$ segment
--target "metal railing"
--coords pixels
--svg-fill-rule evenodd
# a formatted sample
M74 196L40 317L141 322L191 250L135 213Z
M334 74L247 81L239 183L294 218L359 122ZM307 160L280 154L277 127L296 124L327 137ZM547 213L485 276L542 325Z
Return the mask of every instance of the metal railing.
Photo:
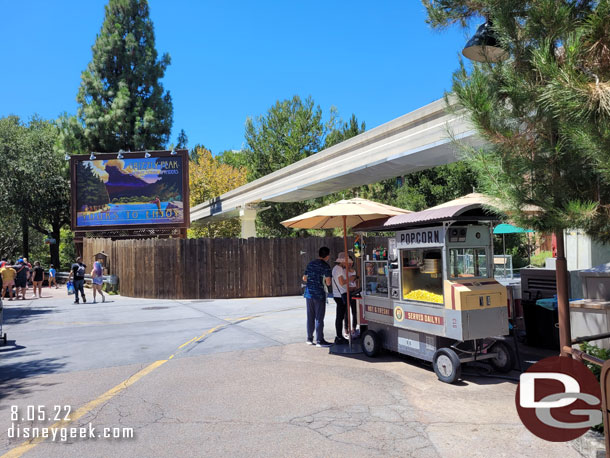
M103 275L103 282L112 285L116 285L118 282L118 277L114 275ZM69 277L70 272L58 272L56 275L57 281L61 280L65 283ZM90 274L85 274L85 283L92 283L92 278Z
M610 433L609 429L610 421L610 409L608 392L610 377L610 360L603 360L588 354L580 350L567 346L563 346L563 352L572 355L573 358L580 361L586 361L601 367L600 382L602 398L601 407L603 420L605 444L606 456L610 458Z

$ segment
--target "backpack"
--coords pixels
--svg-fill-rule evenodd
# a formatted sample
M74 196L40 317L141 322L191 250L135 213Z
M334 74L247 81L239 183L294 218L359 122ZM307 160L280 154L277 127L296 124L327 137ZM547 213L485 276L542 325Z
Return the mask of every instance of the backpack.
M78 268L76 272L75 276L82 277L84 278L85 276L85 267L83 264L79 264Z

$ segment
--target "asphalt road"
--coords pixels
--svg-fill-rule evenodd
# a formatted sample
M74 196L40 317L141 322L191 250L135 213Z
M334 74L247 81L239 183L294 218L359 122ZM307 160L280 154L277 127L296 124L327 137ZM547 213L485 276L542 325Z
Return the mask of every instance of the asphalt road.
M441 384L428 366L391 354L375 359L330 355L327 350L305 345L305 301L299 297L207 301L163 301L113 297L103 304L73 304L61 289L43 292L55 296L29 301L5 302L5 327L11 345L0 348L0 455L33 457L186 456L345 456L484 457L545 456L579 457L569 444L543 442L532 435L520 424L514 405L515 385L512 381L467 376L458 385ZM57 428L57 437L33 441L20 437L10 437L31 427L52 427ZM106 427L112 434L133 431L132 438L61 438L80 426L89 434L99 435ZM334 338L332 305L326 317L327 340ZM69 408L69 421L59 421Z

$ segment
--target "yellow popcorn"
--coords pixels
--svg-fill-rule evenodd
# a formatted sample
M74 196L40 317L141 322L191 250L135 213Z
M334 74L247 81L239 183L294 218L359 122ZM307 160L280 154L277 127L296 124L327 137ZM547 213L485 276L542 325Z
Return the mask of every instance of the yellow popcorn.
M414 290L405 296L405 299L428 302L437 303L443 304L443 295L437 294L424 290L418 289L419 290Z

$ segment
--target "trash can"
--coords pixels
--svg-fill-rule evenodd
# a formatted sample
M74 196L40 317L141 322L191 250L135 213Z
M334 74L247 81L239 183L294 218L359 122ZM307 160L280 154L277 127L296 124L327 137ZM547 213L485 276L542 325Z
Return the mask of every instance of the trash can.
M556 298L546 298L548 299L528 300L522 300L524 319L526 334L527 344L534 347L552 349L559 349L559 336L557 303Z

